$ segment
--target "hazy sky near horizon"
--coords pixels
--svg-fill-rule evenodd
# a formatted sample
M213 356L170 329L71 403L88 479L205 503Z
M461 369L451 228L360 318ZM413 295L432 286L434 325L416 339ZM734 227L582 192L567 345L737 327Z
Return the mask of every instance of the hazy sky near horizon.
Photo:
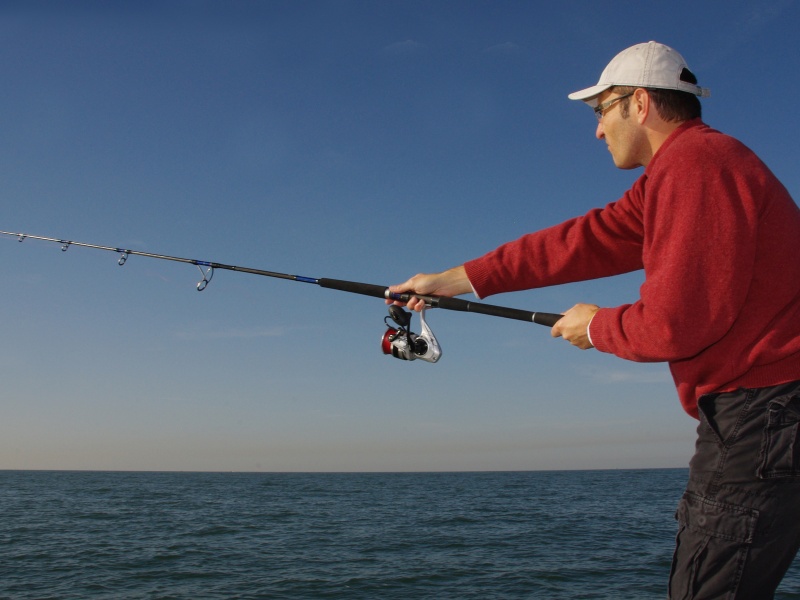
M302 275L391 285L419 271L442 270L489 251L501 243L613 201L642 173L615 170L589 109L566 95L594 83L609 60L626 46L655 39L678 49L712 95L703 101L705 121L745 142L770 166L797 200L800 195L794 100L800 96L800 57L796 48L799 1L619 2L389 1L76 1L0 2L0 165L1 229ZM380 300L284 281L219 270L202 294L194 289L201 273L193 266L132 256L122 268L112 253L0 236L0 272L4 289L0 375L0 468L294 471L501 470L687 466L697 424L681 410L666 364L633 364L597 351L578 352L540 326L465 313L430 311L429 322L444 349L440 363L405 362L380 354L386 308ZM580 301L612 306L637 300L642 275L633 275L493 297L486 302L557 313Z

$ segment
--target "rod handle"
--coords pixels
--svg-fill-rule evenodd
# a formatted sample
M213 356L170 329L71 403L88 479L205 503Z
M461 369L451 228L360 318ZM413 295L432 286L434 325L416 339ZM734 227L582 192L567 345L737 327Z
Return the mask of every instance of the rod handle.
M406 293L402 294L391 294L390 298L406 302L413 296L421 299L431 306L455 311L470 312L534 323L551 327L564 315L559 314L536 312L477 302L442 296L430 296L415 294Z
M364 295L382 298L386 298L387 287L378 285L342 280L325 278L321 278L315 281L320 287Z
M555 313L547 313L535 312L533 316L533 322L542 325L550 327L554 326L564 315Z
M321 278L315 281L320 287L370 296L374 297L385 298L406 302L412 297L416 297L425 301L430 306L449 310L478 313L493 316L529 322L551 327L564 315L559 314L536 312L488 304L443 296L430 296L410 293L396 294L389 293L388 288L384 286L336 279Z

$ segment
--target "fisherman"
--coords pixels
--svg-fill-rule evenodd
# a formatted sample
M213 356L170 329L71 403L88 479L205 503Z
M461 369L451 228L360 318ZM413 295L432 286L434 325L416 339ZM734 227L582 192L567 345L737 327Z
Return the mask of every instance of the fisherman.
M567 310L551 331L581 349L593 348L636 362L668 361L684 411L700 421L687 487L677 509L678 532L669 583L670 599L732 598L749 599L771 598L800 546L800 253L800 209L771 171L744 144L707 126L701 119L700 97L708 96L678 51L651 41L625 49L608 64L596 85L568 95L593 107L598 123L595 136L606 143L615 165L621 169L645 168L641 176L619 200L553 227L525 235L465 264L436 274L419 274L389 289L393 292L451 296L473 292L481 299L493 294L594 279L644 269L645 279L637 301L613 308L581 303ZM406 306L419 311L425 302L413 297Z

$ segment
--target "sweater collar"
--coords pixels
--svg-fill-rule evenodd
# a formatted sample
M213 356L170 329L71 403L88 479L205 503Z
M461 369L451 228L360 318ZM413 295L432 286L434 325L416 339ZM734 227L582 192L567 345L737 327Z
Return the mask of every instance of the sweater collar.
M700 117L683 122L678 128L673 131L656 152L645 169L646 174L652 169L654 164L658 159L677 138L688 130L706 126Z

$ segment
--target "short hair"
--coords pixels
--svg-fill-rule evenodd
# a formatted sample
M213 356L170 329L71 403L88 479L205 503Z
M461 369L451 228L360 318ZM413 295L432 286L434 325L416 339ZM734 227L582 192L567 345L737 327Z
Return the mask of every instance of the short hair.
M702 114L701 104L698 97L692 93L676 90L653 88L642 88L647 90L660 117L664 120L670 122L681 122L696 118L700 118ZM634 86L615 86L611 89L621 94L631 94L638 88ZM630 96L621 101L621 116L626 119L629 114L629 106ZM680 79L696 84L697 80L688 69L684 69Z

